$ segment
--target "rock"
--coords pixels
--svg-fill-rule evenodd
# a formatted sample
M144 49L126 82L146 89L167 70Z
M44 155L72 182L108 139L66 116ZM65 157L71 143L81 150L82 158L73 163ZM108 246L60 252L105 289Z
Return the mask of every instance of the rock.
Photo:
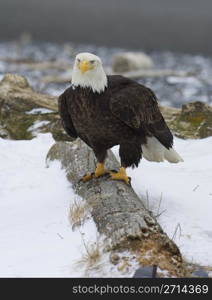
M111 252L110 257L110 262L115 265L117 265L118 264L120 260L120 256L118 254Z
M150 57L144 53L140 52L127 52L123 53L120 53L116 55L113 56L112 63L112 68L114 72L120 73L138 70L145 69L149 69L153 67L153 62L151 58L152 57Z
M31 89L27 80L25 77L16 74L6 73L1 82L1 85L5 85L5 87L8 86L8 88L9 90L11 85L12 85L17 88L29 88Z
M199 269L195 271L192 273L193 277L209 278L207 277L209 277L207 272L202 268L199 268Z
M194 102L183 105L181 111L169 122L172 124L169 124L172 130L174 131L175 135L181 138L194 138L194 139L207 137L212 136L212 107L209 105L199 101Z
M52 118L52 121L44 127L42 131L40 132L51 132L53 137L55 141L73 141L74 139L67 135L65 131L62 126L61 120L59 116L60 115L56 115L54 121Z
M0 138L10 138L9 131L8 133L7 129L3 128L4 127L0 125Z
M66 134L62 127L60 119L57 112L57 98L39 93L36 93L30 86L26 78L22 76L13 74L6 74L0 83L0 138L17 139L31 139L39 132L51 132L56 141L61 140L71 140ZM36 113L32 112L36 110Z
M155 266L143 266L136 270L135 275L134 273L133 278L156 278L157 268L157 266L153 265Z

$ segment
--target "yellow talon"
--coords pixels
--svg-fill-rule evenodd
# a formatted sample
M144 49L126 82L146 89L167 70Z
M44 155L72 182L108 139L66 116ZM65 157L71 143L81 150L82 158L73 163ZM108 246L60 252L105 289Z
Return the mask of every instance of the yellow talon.
M84 175L81 180L84 182L86 182L92 179L93 175L89 173L85 175Z
M117 173L113 172L110 172L111 178L114 180L121 180L125 182L125 183L129 185L130 183L130 177L128 177L126 173L126 169L123 167L121 167Z
M86 182L92 179L93 178L97 178L103 175L108 173L108 171L104 168L104 164L102 163L97 163L97 164L96 168L95 173L89 173L83 176L81 180L84 182Z

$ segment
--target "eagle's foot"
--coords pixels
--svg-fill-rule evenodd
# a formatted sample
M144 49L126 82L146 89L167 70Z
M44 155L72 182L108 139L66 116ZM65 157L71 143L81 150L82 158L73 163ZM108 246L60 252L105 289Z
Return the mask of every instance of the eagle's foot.
M131 185L131 178L127 176L126 171L127 170L123 167L121 167L118 172L110 172L111 179L116 180L120 180L124 181L127 185Z
M83 176L81 180L84 182L86 182L92 179L93 178L97 178L104 175L109 173L109 171L104 168L104 164L102 163L97 163L96 169L94 173L89 173Z

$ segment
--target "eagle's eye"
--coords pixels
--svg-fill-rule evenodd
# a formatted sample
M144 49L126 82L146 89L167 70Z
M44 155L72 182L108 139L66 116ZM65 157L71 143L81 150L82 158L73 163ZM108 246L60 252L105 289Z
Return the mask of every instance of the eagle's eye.
M78 64L80 61L80 59L78 57L77 60Z
M95 63L95 60L90 60L90 63L93 64Z

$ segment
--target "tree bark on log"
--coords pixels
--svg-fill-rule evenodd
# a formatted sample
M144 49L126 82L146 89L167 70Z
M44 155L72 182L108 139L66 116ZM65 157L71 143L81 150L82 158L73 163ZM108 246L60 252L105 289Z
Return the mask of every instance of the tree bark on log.
M99 233L105 237L105 248L108 251L119 250L128 250L136 256L138 262L143 265L158 265L161 269L165 269L172 275L181 277L185 275L184 265L180 251L176 245L163 231L157 221L145 207L142 201L131 187L122 182L111 180L107 175L103 177L93 179L86 183L80 181L81 177L87 172L93 172L96 164L96 160L92 150L81 140L78 139L73 142L58 142L51 147L47 156L47 162L55 160L59 160L66 173L68 179L76 193L86 200L91 210L91 214L97 226ZM112 151L108 151L108 157L106 163L106 168L111 169L119 169L119 164Z

